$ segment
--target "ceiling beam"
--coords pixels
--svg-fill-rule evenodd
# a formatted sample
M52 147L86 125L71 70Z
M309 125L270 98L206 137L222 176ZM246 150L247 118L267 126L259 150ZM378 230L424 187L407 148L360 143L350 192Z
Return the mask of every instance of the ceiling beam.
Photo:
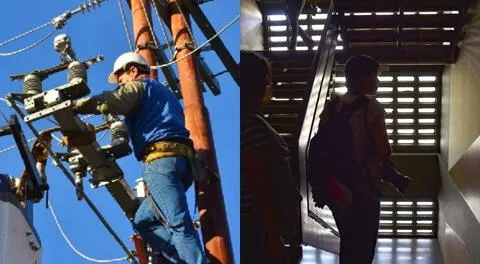
M337 61L340 63L344 63L350 56L363 54L372 56L378 61L383 64L446 64L451 63L449 56L451 48L452 47L446 46L407 45L409 46L402 46L398 48L394 46L353 46L337 54Z
M403 30L401 33L401 37L400 41L405 42L444 42L451 41L454 37L454 31L449 31L441 29L436 30ZM345 34L351 43L356 42L396 42L399 38L399 34L397 30L365 30L361 31L347 30Z
M463 7L468 6L472 3L472 0L460 0L456 1L446 0L403 0L364 0L360 1L356 0L337 0L335 3L335 7L337 11L350 12L393 12L401 10L402 11L428 11L451 10L458 10Z
M452 27L456 26L460 18L460 15L446 14L439 14L435 15L395 15L383 16L379 15L359 16L349 15L351 16L342 16L340 24L348 29L357 28L395 28L400 25L404 28L431 28Z

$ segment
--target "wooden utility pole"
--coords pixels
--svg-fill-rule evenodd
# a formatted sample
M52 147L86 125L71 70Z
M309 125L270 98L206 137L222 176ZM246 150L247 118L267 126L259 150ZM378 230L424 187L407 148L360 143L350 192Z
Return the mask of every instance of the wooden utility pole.
M149 66L153 66L156 65L156 59L154 51L146 47L150 44L154 43L153 34L149 25L149 21L151 21L150 8L150 1L146 0L130 0L130 5L132 14L133 26L133 30L135 42L135 49L140 48L138 51L138 54L142 55L146 60ZM141 252L145 253L145 245L142 238L134 239L137 252ZM165 264L170 263L160 254L157 259L157 264ZM137 254L140 263L147 263L148 259L146 258L145 254ZM150 71L150 76L155 79L157 79L157 71L152 69ZM142 241L141 243L137 241Z
M208 112L205 106L199 79L195 57L197 55L192 55L177 63L182 94L184 102L184 110L186 118L186 126L190 132L196 151L206 159L207 171L209 175L209 180L205 182L200 182L196 184L196 193L198 197L198 202L202 234L207 256L211 263L234 263L229 232L220 180L218 177L218 168L212 136ZM176 59L182 58L191 52L192 44L192 37L189 32L189 15L183 4L183 0L168 0L168 8L170 17L172 34L177 50ZM181 13L178 7L178 5L181 9Z
M135 48L140 47L138 54L142 55L150 66L156 65L156 60L154 51L145 47L145 45L154 43L153 34L150 29L148 21L151 21L150 10L150 1L146 0L131 0L130 4L131 8L133 23L133 28L135 43ZM153 78L157 79L157 70L151 70L150 75Z

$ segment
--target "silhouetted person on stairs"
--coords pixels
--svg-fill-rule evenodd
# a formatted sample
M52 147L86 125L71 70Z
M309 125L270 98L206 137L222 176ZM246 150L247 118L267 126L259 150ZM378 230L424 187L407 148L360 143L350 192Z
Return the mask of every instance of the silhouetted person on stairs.
M283 140L278 134L257 111L262 102L266 89L271 83L271 67L264 57L254 52L241 51L241 182L241 263L250 264L282 264L299 263L302 253L299 238L300 220L300 202L301 198L295 180L291 174L289 161L290 157L288 148Z
M313 199L318 207L323 207L326 203L332 211L340 234L340 264L369 264L373 261L379 225L380 209L380 184L384 179L392 184L403 194L411 179L402 175L397 172L390 161L391 151L386 130L384 107L374 98L378 88L377 79L379 64L369 56L362 55L352 57L346 62L345 69L347 93L339 98L334 98L328 102L322 113L318 132L310 142L307 172L312 188Z
M306 4L306 0L286 0L286 6L285 11L288 20L291 27L290 41L289 50L296 50L297 42L297 36L300 35L304 42L308 45L313 46L317 44L314 41L310 39L306 33L299 25L299 17L303 10Z

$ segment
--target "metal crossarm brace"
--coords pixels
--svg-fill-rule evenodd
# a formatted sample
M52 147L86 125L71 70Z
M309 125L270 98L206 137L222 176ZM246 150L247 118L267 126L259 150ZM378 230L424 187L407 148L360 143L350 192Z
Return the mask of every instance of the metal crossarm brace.
M47 78L49 76L55 73L57 73L63 71L67 69L69 65L69 63L61 63L59 65L45 69L34 71L34 73L38 74L41 78L43 80ZM93 64L100 62L104 59L102 55L98 55L97 57L93 57L83 62L88 67ZM20 74L10 75L9 77L11 81L18 80L23 80L25 76L29 74L30 73L26 73L24 74Z
M130 217L136 211L138 204L136 199L125 180L123 178L123 172L115 161L108 158L97 142L96 141L90 144L76 147L85 159L87 163L92 169L92 176L94 181L93 185L97 185L102 182L107 181L106 187L125 213ZM64 131L76 131L88 133L88 129L85 123L81 121L79 117L74 113L71 105L64 110L55 112L52 114Z
M210 68L208 66L203 57L199 56L197 56L197 62L199 72L202 77L202 78L214 95L219 95L221 92L219 88L220 87L218 82ZM208 78L204 78L204 76L208 76Z
M129 218L133 217L135 212L138 207L138 202L123 177L123 172L113 158L108 156L98 143L95 141L89 144L76 147L91 169L92 181L92 186L97 187L104 184L108 190ZM75 131L81 133L90 133L87 126L73 111L73 105L71 99L66 101L24 117L25 123L51 115L56 119L62 131Z
M214 95L216 95L220 94L220 89L218 83L214 78L215 78L212 73L211 75L211 70L207 68L206 67L206 63L198 63L198 68L201 78L207 85L210 89ZM167 26L171 33L171 23L166 8L162 8L161 5L158 0L154 0L152 1L157 1L157 7L156 11L159 17L161 17L164 22ZM158 61L161 63L163 62Z
M129 260L131 263L138 264L138 263L133 255L124 244L123 242L111 227L109 224L87 195L81 190L76 190L81 192L83 196L83 199L92 210L108 231L116 241L121 247L124 252L129 256ZM58 165L59 169L63 172L69 181L75 186L74 179L69 172L61 162L56 153L52 151L48 146L47 148L47 143L42 140L40 135L31 123L26 123L27 125L43 146L45 147L52 158ZM25 118L25 116L18 106L15 101L14 97L11 93L6 96L9 102L9 106L13 108L17 113L21 117Z
M239 67L224 44L220 37L218 37L213 39L210 43L211 46L215 51L227 69L238 86L240 86L240 72ZM203 33L206 37L208 39L216 34L215 30L197 3L193 0L183 0L183 3L190 13Z
M170 67L163 67L161 69L165 76L168 82L170 87L178 97L181 97L181 93L180 88L178 84L178 80L176 77L176 75ZM164 51L159 48L154 51L156 56L155 56L157 60L160 64L164 64L168 63L168 59Z
M181 93L180 88L178 84L178 80L176 77L176 75L173 70L169 67L162 67L161 69L170 87L177 97L181 98ZM150 47L147 45L145 45L145 48L152 48L155 54L155 57L160 65L169 63L167 56L166 56L164 51L159 47ZM152 32L152 33L156 39L156 35Z
M123 178L123 172L115 161L107 157L97 142L93 142L93 143L76 147L85 159L87 163L92 169L93 185L101 184L101 182L107 182L106 187L113 197L128 216L131 216L136 211L138 204L136 199L125 180ZM79 117L74 113L71 105L61 111L57 111L52 114L64 131L76 131L88 133L88 129L85 123L81 121Z

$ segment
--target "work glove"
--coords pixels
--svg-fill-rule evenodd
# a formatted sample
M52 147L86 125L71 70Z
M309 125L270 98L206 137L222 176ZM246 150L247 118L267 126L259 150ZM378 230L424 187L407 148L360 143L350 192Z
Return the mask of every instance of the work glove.
M86 104L87 101L88 103L88 98L84 99L80 99L76 101L73 101L73 112L76 114L80 114L82 109L82 106Z
M87 98L80 99L74 102L73 109L74 113L77 114L101 114L105 115L110 113L110 111L107 103L103 95L104 94L100 94Z

